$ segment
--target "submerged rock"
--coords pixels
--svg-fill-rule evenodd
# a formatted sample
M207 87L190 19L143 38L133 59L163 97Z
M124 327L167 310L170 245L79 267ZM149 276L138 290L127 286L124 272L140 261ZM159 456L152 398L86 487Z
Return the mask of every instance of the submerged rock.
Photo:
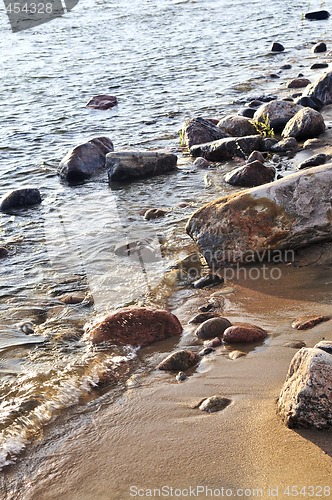
M149 220L159 218L165 216L168 212L170 210L165 209L151 208L153 209L148 209L144 214L144 218L145 220Z
M281 52L285 50L284 46L280 43L279 42L275 42L272 44L271 51L274 52Z
M318 79L305 89L302 96L307 96L316 98L320 100L324 106L332 103L332 72L326 72L321 75Z
M332 355L319 348L303 348L297 352L291 362L286 379L278 400L277 410L279 414L288 427L292 428L297 427L314 427L320 429L332 427Z
M324 20L329 18L330 14L328 11L324 10L319 10L321 11L316 11L310 12L305 14L305 18L309 20Z
M204 411L210 413L221 411L225 409L229 404L233 401L229 399L221 396L215 395L204 399L199 403L198 408L202 411Z
M189 120L186 120L182 128L182 135L183 133L182 141L183 145L185 145L190 149L192 146L209 142L224 138L229 136L229 134L222 130L217 126L210 121L201 117L197 117Z
M39 190L35 188L20 188L7 193L1 198L0 203L0 210L4 212L11 209L20 208L24 208L39 204L42 202L41 195Z
M58 170L59 176L68 182L79 182L92 176L104 168L106 163L106 154L114 150L112 141L106 137L97 137L75 147L67 153L67 154L60 162Z
M266 166L259 161L255 160L243 166L237 168L231 171L225 175L225 182L235 186L249 187L258 186L270 182L274 180L276 171L274 167Z
M232 325L228 319L221 317L217 317L209 319L204 322L196 329L195 333L197 337L204 340L211 339L217 337L221 337L226 329Z
M116 344L125 345L130 344L130 345L143 347L164 339L174 336L180 336L182 332L182 327L176 316L165 310L150 309L142 307L129 307L117 311L107 316L98 323L94 325L86 336L95 344L107 341Z
M228 357L233 360L237 359L241 357L243 357L247 355L247 353L239 350L234 350L230 352Z
M318 324L324 322L331 320L330 316L318 315L319 316L303 317L299 318L292 323L292 328L299 330L311 329L312 328Z
M264 340L267 336L267 332L263 329L255 325L247 323L238 323L231 326L224 331L223 337L223 341L228 344L241 343L253 343L258 342Z
M303 140L316 137L323 133L326 127L323 117L319 112L309 107L305 107L296 113L293 118L290 119L286 125L282 133L282 137L293 137L299 140Z
M197 365L200 361L200 356L196 353L192 351L188 350L180 350L170 354L155 368L159 370L170 371L185 371Z
M171 153L159 152L151 152L147 151L143 152L137 151L122 151L120 152L112 152L106 155L106 167L108 170L108 176L110 184L113 182L126 182L168 173L177 169L177 156Z
M324 42L320 42L316 44L312 47L312 52L317 53L325 52L327 49L327 47L325 43Z
M251 120L243 116L235 115L229 115L219 121L217 126L228 134L235 137L239 137L251 135L256 135L257 131Z
M275 100L267 103L263 105L255 112L254 119L259 122L261 121L264 122L267 116L270 126L275 132L281 132L287 123L302 107L292 102L281 100Z
M222 161L236 157L245 158L255 150L259 150L263 148L263 138L259 135L252 135L236 138L226 138L204 144L196 145L190 148L191 155L195 157L201 156L210 161Z
M117 105L117 100L116 96L106 95L98 95L91 98L86 105L86 107L103 110L106 110L111 108Z
M294 348L299 349L303 347L306 347L306 343L304 341L300 340L301 341L295 341L285 342L287 343L283 344L283 347Z
M332 163L320 167L316 167L295 173L269 184L226 196L211 202L197 210L188 221L186 228L188 234L194 239L212 271L216 272L226 263L253 262L259 254L261 259L268 255L268 251L301 248L315 242L332 239L331 228L331 201Z

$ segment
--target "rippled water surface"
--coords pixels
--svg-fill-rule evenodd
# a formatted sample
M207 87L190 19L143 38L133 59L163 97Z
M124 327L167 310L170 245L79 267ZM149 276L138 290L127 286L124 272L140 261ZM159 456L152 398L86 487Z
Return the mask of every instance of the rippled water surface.
M81 0L71 13L42 26L14 34L10 31L4 8L0 10L0 37L1 117L0 154L1 170L0 193L22 186L35 186L41 190L43 202L40 207L0 215L0 239L9 251L9 257L0 261L0 316L1 438L0 465L10 462L18 451L62 408L79 402L106 373L122 375L121 362L127 357L135 357L133 352L109 353L94 351L80 339L86 322L114 307L135 302L144 303L149 292L153 303L164 303L158 286L176 259L192 251L192 244L184 230L185 221L197 206L227 191L219 169L208 173L194 169L179 147L178 131L185 118L200 115L219 118L237 110L251 98L278 91L285 81L302 72L311 79L312 42L331 40L331 21L307 22L300 19L307 6L305 2L222 0L133 0L129 1ZM178 173L110 190L105 174L80 186L70 187L60 183L56 173L58 162L71 147L93 136L109 136L117 149L167 149L179 154ZM156 258L132 259L114 252L120 245L143 238ZM119 106L107 111L87 109L84 104L93 94L116 94ZM153 207L170 208L169 214L161 220L146 222L142 216L144 210ZM58 299L73 292L85 295L83 303L66 306ZM281 41L287 49L283 54L270 54L272 41ZM328 2L311 2L311 8L329 7ZM279 70L285 63L293 65L290 71ZM35 332L27 336L29 327ZM279 79L270 78L277 72Z

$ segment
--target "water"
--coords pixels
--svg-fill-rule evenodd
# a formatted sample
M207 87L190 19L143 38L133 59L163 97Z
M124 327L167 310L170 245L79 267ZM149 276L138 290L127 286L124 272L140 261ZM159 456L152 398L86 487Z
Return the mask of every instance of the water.
M0 10L1 85L0 194L17 187L34 186L41 190L43 202L40 207L0 215L0 239L11 255L0 262L0 317L1 437L0 466L10 463L29 441L39 435L44 425L69 405L85 402L100 379L111 373L115 384L127 371L126 359L136 357L132 351L110 353L94 350L81 339L84 324L116 307L134 302L163 305L165 288L157 288L175 260L194 249L184 230L185 221L195 208L230 189L223 184L221 171L211 171L212 185L204 188L204 171L195 171L179 147L178 132L185 118L200 115L218 118L237 111L249 97L278 92L287 80L302 71L310 77L311 43L320 40L330 43L331 21L309 22L300 19L308 4L297 1L285 7L285 2L202 0L133 0L127 1L81 0L71 13L42 26L15 34L11 33L4 9ZM178 153L180 171L173 175L140 182L115 190L109 188L104 174L76 188L61 184L56 174L57 164L71 147L94 136L110 136L116 148L165 149ZM143 238L147 239L158 258L142 262L113 253L118 245ZM84 108L90 96L104 93L116 94L120 105L107 112ZM143 221L142 210L153 207L170 208L168 216L156 221ZM72 292L87 294L82 304L66 306L58 298ZM281 41L287 49L283 54L270 54L272 41ZM268 77L286 63L292 64L292 70L281 72L278 81ZM330 8L329 2L311 2L310 9ZM25 335L22 323L32 325L36 335Z

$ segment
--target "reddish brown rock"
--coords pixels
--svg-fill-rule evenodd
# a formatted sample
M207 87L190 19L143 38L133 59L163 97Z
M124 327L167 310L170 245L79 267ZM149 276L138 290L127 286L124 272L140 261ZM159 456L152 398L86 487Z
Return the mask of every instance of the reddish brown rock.
M318 316L306 317L301 317L296 320L292 323L292 328L299 330L303 330L312 328L316 325L322 322L325 322L331 319L330 318L329 316L317 315Z
M93 108L93 109L106 110L111 108L117 105L117 100L116 96L106 95L98 95L91 98L86 105L86 107Z
M88 335L94 344L97 344L106 341L117 344L138 346L143 347L172 336L180 336L182 332L182 327L176 316L165 310L148 309L143 307L135 307L131 308L125 308L111 314L98 323L93 326Z
M231 324L229 320L225 318L221 317L215 317L217 318L212 318L205 321L196 329L195 333L198 338L206 340L211 339L222 336L224 332L227 328L231 326Z
M224 331L223 337L223 341L230 344L237 343L251 343L258 342L266 338L267 332L263 329L255 325L247 323L238 323L231 326Z
M301 88L305 87L311 83L309 79L305 78L295 78L288 83L287 87L290 88Z
M157 367L157 369L167 371L185 371L199 363L201 357L196 353L192 351L188 350L181 350L173 353L166 357Z

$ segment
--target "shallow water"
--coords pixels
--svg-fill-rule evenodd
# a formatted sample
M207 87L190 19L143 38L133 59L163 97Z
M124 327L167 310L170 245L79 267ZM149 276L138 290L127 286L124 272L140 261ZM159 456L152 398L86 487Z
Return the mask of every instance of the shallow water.
M300 71L310 78L314 74L309 68L312 62L311 43L320 40L331 42L331 21L309 22L300 20L306 6L300 0L287 7L284 2L204 0L200 1L134 0L121 2L82 0L71 13L37 28L14 34L10 30L3 8L0 12L1 135L0 139L1 171L0 196L7 190L23 186L39 186L44 199L41 207L0 215L0 242L8 248L11 255L0 263L0 351L2 451L0 465L11 461L32 437L63 408L82 401L102 375L111 371L121 356L136 356L132 353L100 353L79 340L85 323L115 307L133 302L163 304L174 285L160 286L164 276L178 258L184 257L195 248L184 230L186 220L195 208L231 189L223 183L223 172L230 164L209 171L209 188L203 183L207 171L194 170L188 158L182 155L178 132L184 119L198 115L220 117L237 110L253 97L278 92L289 78L295 77ZM110 137L116 148L167 149L178 153L180 169L177 173L110 190L105 174L74 188L61 184L56 174L57 163L71 147L88 138L103 135ZM138 260L114 254L116 246L144 238L157 258ZM91 95L109 93L118 96L119 106L107 111L97 111L83 107ZM157 221L143 221L142 210L156 206L170 208L169 215ZM78 291L86 293L88 298L81 304L66 306L58 300L61 295ZM286 52L279 54L270 54L271 43L277 40L285 44ZM22 323L31 323L38 336L28 336L22 330ZM311 9L322 7L328 2L311 2ZM292 64L292 70L279 70L286 63ZM270 78L271 73L279 73L280 79Z

